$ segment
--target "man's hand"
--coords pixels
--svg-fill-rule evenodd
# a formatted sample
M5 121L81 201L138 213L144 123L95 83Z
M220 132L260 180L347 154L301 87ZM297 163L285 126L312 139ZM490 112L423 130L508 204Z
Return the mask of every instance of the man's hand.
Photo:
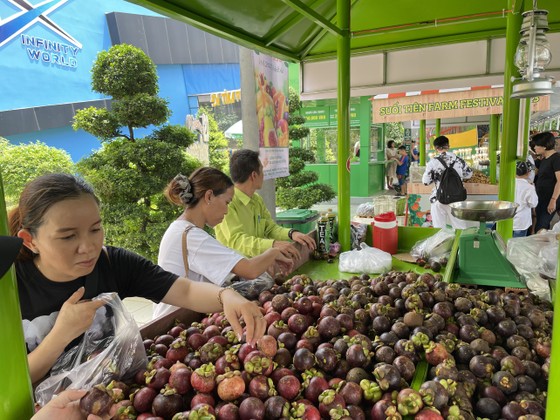
M316 244L314 239L306 234L303 233L298 231L294 231L292 234L292 240L306 247L311 251L315 250L316 248Z
M285 241L281 241L275 240L272 247L277 248L281 251L283 255L294 260L299 260L301 256L299 252L292 242ZM294 238L296 236L295 233L291 236Z

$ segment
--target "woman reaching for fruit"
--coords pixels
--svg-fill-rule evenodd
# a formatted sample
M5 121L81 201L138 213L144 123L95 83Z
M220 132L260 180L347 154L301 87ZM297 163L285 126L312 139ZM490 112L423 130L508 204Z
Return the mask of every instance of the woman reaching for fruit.
M254 279L276 265L280 266L286 273L292 270L292 260L284 256L279 248L271 248L259 255L249 259L220 243L203 229L207 225L212 227L221 222L227 212L228 206L233 197L234 189L232 180L222 172L213 168L206 167L197 169L189 178L178 174L166 187L165 194L169 201L184 208L183 213L169 226L162 239L158 257L158 264L166 270L196 281L209 282L222 285L234 275L247 279ZM177 308L166 304L158 303L154 309L154 318L170 313Z
M65 174L50 174L38 178L28 183L21 195L18 206L9 213L10 235L22 238L24 245L15 264L19 297L31 379L35 383L46 375L62 353L77 342L79 338L91 325L96 311L105 302L91 299L103 292L117 292L120 298L139 296L204 313L222 311L239 337L244 332L239 319L244 318L246 341L253 343L264 334L266 323L257 305L247 300L233 290L191 280L166 271L142 257L124 249L110 246L103 248L104 236L98 200L90 186L78 178Z

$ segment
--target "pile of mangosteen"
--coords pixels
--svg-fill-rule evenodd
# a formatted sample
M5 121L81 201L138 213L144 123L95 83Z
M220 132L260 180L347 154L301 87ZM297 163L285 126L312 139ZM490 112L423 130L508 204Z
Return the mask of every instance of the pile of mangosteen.
M100 415L117 403L116 419L223 419L227 420L272 419L429 419L472 420L477 419L536 420L544 418L549 367L552 307L531 295L507 292L502 289L469 288L443 282L440 274L390 272L374 278L364 275L346 280L313 281L305 275L298 275L260 294L259 302L268 325L267 333L255 346L239 341L222 312L209 315L197 323L186 325L179 322L165 334L143 341L150 361L146 368L136 373L134 381L101 384L81 400L83 411Z

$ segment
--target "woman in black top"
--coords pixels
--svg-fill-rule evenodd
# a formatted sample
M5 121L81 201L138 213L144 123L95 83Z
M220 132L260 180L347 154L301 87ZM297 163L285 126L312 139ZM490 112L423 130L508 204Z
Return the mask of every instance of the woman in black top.
M105 302L90 299L103 292L117 292L121 299L132 296L139 296L204 313L222 311L240 338L243 330L238 318L242 317L246 325L246 340L252 344L265 333L266 323L257 305L247 300L231 289L224 289L208 283L195 282L168 272L140 256L121 248L103 247L104 237L98 200L90 186L74 176L63 174L52 174L40 177L30 182L21 194L18 207L11 211L9 217L10 233L23 239L23 247L16 262L17 283L31 379L34 383L47 374L58 358L91 325L96 311Z
M536 134L531 138L535 153L539 156L540 162L535 184L537 194L539 201L535 210L536 218L536 223L534 231L537 232L541 229L549 229L551 221L556 211L560 206L560 156L555 150L555 140L554 135L550 132L544 132Z

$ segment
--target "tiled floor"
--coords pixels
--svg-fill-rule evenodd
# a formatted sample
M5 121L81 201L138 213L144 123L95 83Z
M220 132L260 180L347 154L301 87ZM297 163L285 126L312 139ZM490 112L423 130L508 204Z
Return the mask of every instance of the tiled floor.
M139 327L141 327L152 319L153 307L153 302L149 300L143 298L137 297L133 297L124 299L124 305L133 316L137 323Z

